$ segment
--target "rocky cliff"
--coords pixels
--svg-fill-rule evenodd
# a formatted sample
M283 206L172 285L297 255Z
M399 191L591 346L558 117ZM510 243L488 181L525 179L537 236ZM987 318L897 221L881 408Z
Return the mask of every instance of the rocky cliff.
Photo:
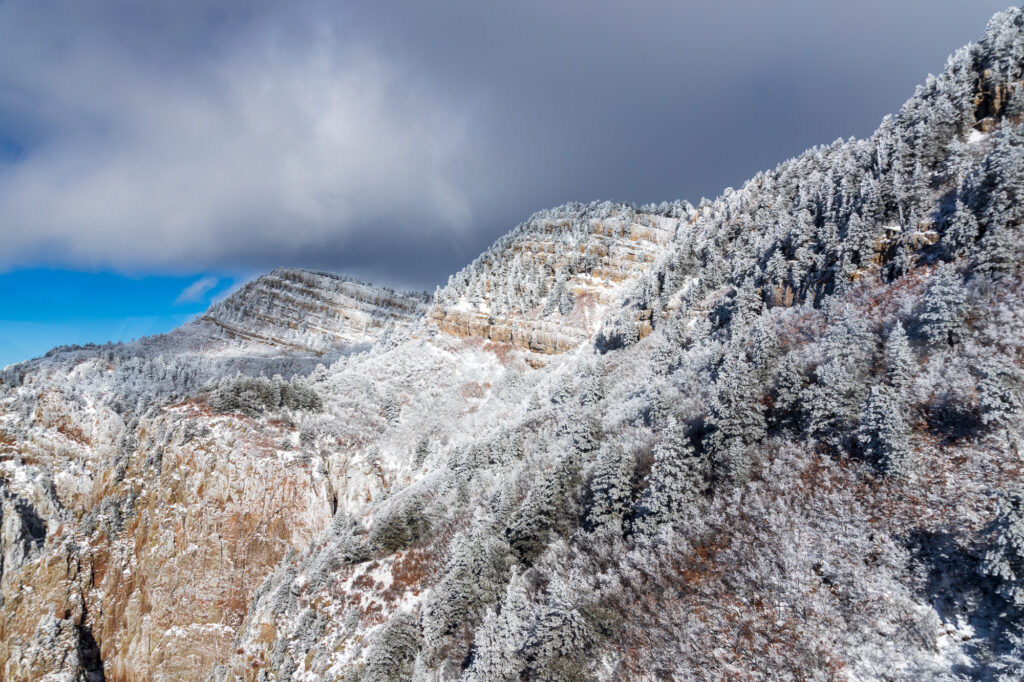
M981 41L960 51L870 138L817 147L713 201L636 208L613 203L573 204L535 214L453 278L429 301L314 273L277 270L174 333L125 345L64 348L0 374L0 667L4 679L241 680L1019 679L1024 668L1024 547L1019 530L1024 522L1024 272L1024 10L997 15Z
M606 203L591 205L570 205L539 213L505 237L462 272L456 274L429 312L429 319L440 331L457 336L480 338L541 354L559 354L577 348L594 334L609 303L652 264L674 238L680 221L689 217L690 208L678 203L665 215L636 209L626 205Z
M215 324L230 336L286 346L301 350L322 353L337 347L373 343L386 329L406 329L422 316L430 299L427 295L401 292L376 287L335 275L294 269L279 269L252 281L223 301L212 306L201 319Z

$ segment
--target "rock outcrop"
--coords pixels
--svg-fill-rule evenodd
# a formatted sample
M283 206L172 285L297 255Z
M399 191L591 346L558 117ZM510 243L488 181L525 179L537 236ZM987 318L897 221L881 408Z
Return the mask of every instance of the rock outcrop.
M319 353L338 347L372 343L388 329L404 329L422 317L430 300L426 294L405 293L374 286L327 273L282 268L249 282L240 290L212 307L201 319L216 325L229 336Z
M450 282L428 313L429 322L442 332L461 337L475 337L544 355L559 354L574 349L593 335L608 304L655 261L674 238L681 220L688 214L689 206L678 205L671 216L636 210L628 205L606 203L587 205L571 205L539 213L505 237Z

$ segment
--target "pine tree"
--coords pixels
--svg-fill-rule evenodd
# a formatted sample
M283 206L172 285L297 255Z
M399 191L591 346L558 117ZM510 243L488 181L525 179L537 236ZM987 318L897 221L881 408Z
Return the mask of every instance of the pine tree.
M906 478L912 472L912 454L909 443L909 435L910 431L902 411L902 407L887 386L876 386L871 389L870 394L863 408L858 436L858 440L865 455L873 461L882 473L896 479Z
M1018 490L1007 493L999 500L997 508L997 518L989 528L989 547L984 557L981 568L984 574L996 578L999 582L998 593L1011 604L1019 608L1024 606L1024 493Z
M711 470L710 462L706 456L695 452L684 427L677 422L674 417L670 417L668 425L654 451L654 462L650 473L648 489L641 503L645 526L651 529L663 523L676 523L693 511L708 488Z
M922 333L931 344L953 345L961 340L963 327L962 317L966 306L966 295L961 278L952 265L943 264L935 272L922 302L919 322Z
M1018 246L1019 238L1003 223L987 226L983 237L977 242L977 248L971 261L972 269L976 272L998 278L1013 272L1020 262L1020 256Z
M560 578L555 577L549 586L547 599L536 610L533 622L528 634L525 647L530 663L529 679L553 682L572 682L576 680L583 681L591 678L585 673L588 667L585 652L593 637L590 627L584 617L576 607L570 587Z
M941 241L947 252L951 254L959 253L963 249L971 247L977 238L979 231L979 224L972 210L958 197L956 201L954 212L949 217L946 222L946 226Z
M430 441L428 435L423 435L418 442L414 452L413 460L414 466L418 469L423 467L430 453Z
M401 416L402 408L402 403L395 394L389 393L385 398L382 407L382 413L389 424L394 424L398 422Z
M485 608L495 603L504 591L511 566L510 547L492 519L486 515L475 519L472 530L459 535L453 540L451 553L445 565L444 574L424 601L422 618L424 634L428 650L433 653L440 647L445 637L464 627L471 629L481 620Z
M909 340L901 322L897 321L887 336L884 349L884 356L886 375L889 383L899 396L908 388L917 368L917 363L909 344Z
M541 479L531 487L525 499L513 513L505 530L505 535L519 562L529 565L546 549L551 531L557 520L560 509L565 502L564 482L560 470L557 469L544 474Z
M779 341L776 329L770 317L762 316L754 324L750 334L751 344L751 358L758 380L762 383L767 383L777 363L780 350Z
M405 611L401 611L392 616L378 633L367 655L367 662L361 679L367 682L392 682L399 680L411 679L413 666L421 644L419 626L415 614Z
M734 297L731 304L734 330L749 324L761 315L764 309L764 303L760 292L749 286L744 286L739 288Z
M753 367L740 352L732 352L726 359L719 371L719 377L715 385L715 392L707 422L714 429L710 438L711 451L716 465L724 478L739 482L746 480L750 472L753 447L764 440L766 433L766 423L761 399L762 389Z
M1024 384L1020 370L1009 361L1000 356L991 356L980 361L974 370L978 377L979 404L982 422L987 425L1007 426L1024 414Z
M798 429L804 418L803 400L807 386L807 378L804 372L803 363L797 352L788 352L777 364L774 376L772 422L776 426L789 426Z
M472 665L466 674L466 682L518 682L526 665L520 650L524 643L526 632L532 620L531 604L527 591L527 583L523 576L514 568L499 610L489 606L481 626L476 630L474 643L475 653Z
M603 449L597 460L591 483L593 499L588 515L588 522L595 528L605 525L621 523L623 516L630 510L632 493L632 480L636 467L636 462L634 456L619 445L613 445Z
M572 312L575 305L575 295L572 287L566 283L562 285L562 290L558 298L558 310L561 315L567 315Z

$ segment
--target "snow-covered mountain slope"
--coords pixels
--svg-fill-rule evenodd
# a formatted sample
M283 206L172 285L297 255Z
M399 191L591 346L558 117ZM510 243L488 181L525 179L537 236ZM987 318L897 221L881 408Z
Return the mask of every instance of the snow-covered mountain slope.
M1024 504L1021 444L1024 433L1024 125L1024 10L997 14L980 43L962 49L871 137L816 148L701 206L570 205L537 214L456 275L433 299L355 292L342 280L279 270L209 313L244 334L203 319L165 336L120 346L63 350L4 371L0 396L0 664L4 679L482 680L699 679L1021 679L1024 668Z
M688 217L692 209L687 203L662 207L662 215L621 204L601 203L588 205L572 204L538 213L504 237L461 272L451 277L447 286L439 291L429 317L439 330L458 336L478 337L543 354L557 354L576 348L591 337L599 324L609 303L615 300L622 287L636 280L674 237L680 221ZM650 331L650 324L638 323L641 336Z
M371 344L384 334L407 328L423 317L430 296L384 289L335 275L294 269L278 269L249 283L223 301L213 305L201 319L215 324L229 335L321 354L338 347Z

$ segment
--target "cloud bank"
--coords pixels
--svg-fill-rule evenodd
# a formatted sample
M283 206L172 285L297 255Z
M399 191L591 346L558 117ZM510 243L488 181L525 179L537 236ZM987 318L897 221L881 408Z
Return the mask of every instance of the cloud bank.
M172 3L0 0L0 270L41 265L142 271L253 270L288 264L336 269L404 285L431 286L535 209L570 200L613 199L644 201L712 196L810 145L868 133L959 45L978 35L1001 2L867 1L855 5L789 0L768 4L752 0L717 3L534 1L500 5L459 0L436 3L289 3L186 0Z

